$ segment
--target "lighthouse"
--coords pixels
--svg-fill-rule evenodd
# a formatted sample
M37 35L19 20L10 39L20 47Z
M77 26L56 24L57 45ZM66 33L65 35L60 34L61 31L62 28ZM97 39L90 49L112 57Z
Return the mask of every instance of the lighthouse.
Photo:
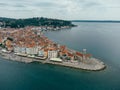
M87 49L83 49L83 61L86 60L86 53Z

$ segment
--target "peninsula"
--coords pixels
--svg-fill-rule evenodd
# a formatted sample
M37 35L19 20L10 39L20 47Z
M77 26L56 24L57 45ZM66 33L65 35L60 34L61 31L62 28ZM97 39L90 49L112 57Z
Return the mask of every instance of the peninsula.
M3 28L23 28L29 26L39 26L44 27L44 30L58 30L66 28L70 28L75 26L77 26L71 23L73 22L65 20L54 19L42 17L37 17L24 19L20 19L6 18L0 17L0 27Z
M62 66L74 68L88 70L92 71L96 71L103 70L106 66L103 62L93 57L91 54L87 53L86 49L84 49L81 52L73 50L64 45L59 45L61 44L56 43L49 39L42 33L44 27L45 28L51 28L48 26L27 26L23 28L1 28L0 31L0 56L6 59L11 60L28 63L35 62L39 62L43 63L60 65ZM64 25L63 27L65 27Z

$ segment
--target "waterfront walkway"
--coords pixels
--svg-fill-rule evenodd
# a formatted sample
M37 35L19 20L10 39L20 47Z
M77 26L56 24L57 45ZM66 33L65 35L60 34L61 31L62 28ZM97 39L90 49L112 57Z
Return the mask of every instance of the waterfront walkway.
M9 53L4 53L0 52L1 57L2 57L9 60L21 62L27 63L38 62L50 64L60 65L61 66L73 68L81 69L85 70L96 71L103 70L106 66L104 63L99 60L94 58L90 58L89 60L86 60L86 62L81 62L75 61L77 62L66 61L68 62L64 61L60 63L58 62L53 62L47 59L43 60L36 59L32 58L25 57L16 55L13 53L7 54Z

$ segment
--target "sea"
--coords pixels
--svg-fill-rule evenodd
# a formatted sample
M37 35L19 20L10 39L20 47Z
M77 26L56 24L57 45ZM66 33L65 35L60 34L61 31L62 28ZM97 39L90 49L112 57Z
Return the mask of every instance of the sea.
M72 23L79 26L69 29L62 30L56 31L48 31L43 33L47 36L47 37L53 41L62 45L64 45L77 51L82 51L83 49L87 49L87 53L91 54L105 63L107 67L105 70L99 71L89 71L76 69L65 67L54 65L45 64L37 63L33 63L27 64L19 62L11 61L4 59L0 56L0 90L120 90L120 23L108 22L74 22Z

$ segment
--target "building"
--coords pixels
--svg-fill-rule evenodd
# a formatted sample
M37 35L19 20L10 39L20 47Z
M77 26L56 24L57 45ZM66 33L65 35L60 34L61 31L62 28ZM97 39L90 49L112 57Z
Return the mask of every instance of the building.
M58 58L50 58L50 61L54 62L58 62L62 63L62 59Z
M16 53L20 53L20 47L16 46L14 48L14 52Z
M76 56L79 57L80 60L83 61L90 59L92 56L91 54L82 53L80 52L76 52Z
M57 58L58 56L58 51L54 51L56 50L52 51L48 51L48 58Z
M26 52L26 48L24 47L15 46L14 49L15 54L16 53L20 53L25 54Z
M39 50L41 51L38 51L38 56L43 57L45 53L43 50Z
M12 46L12 41L11 40L7 40L6 39L5 44L7 48Z
M36 47L29 47L31 48L26 48L26 54L33 55L39 54L38 53L38 48Z
M69 52L68 51L67 56L71 59L69 60L74 60L74 55Z
M83 54L79 52L76 52L76 56L81 60L79 61L83 61Z

